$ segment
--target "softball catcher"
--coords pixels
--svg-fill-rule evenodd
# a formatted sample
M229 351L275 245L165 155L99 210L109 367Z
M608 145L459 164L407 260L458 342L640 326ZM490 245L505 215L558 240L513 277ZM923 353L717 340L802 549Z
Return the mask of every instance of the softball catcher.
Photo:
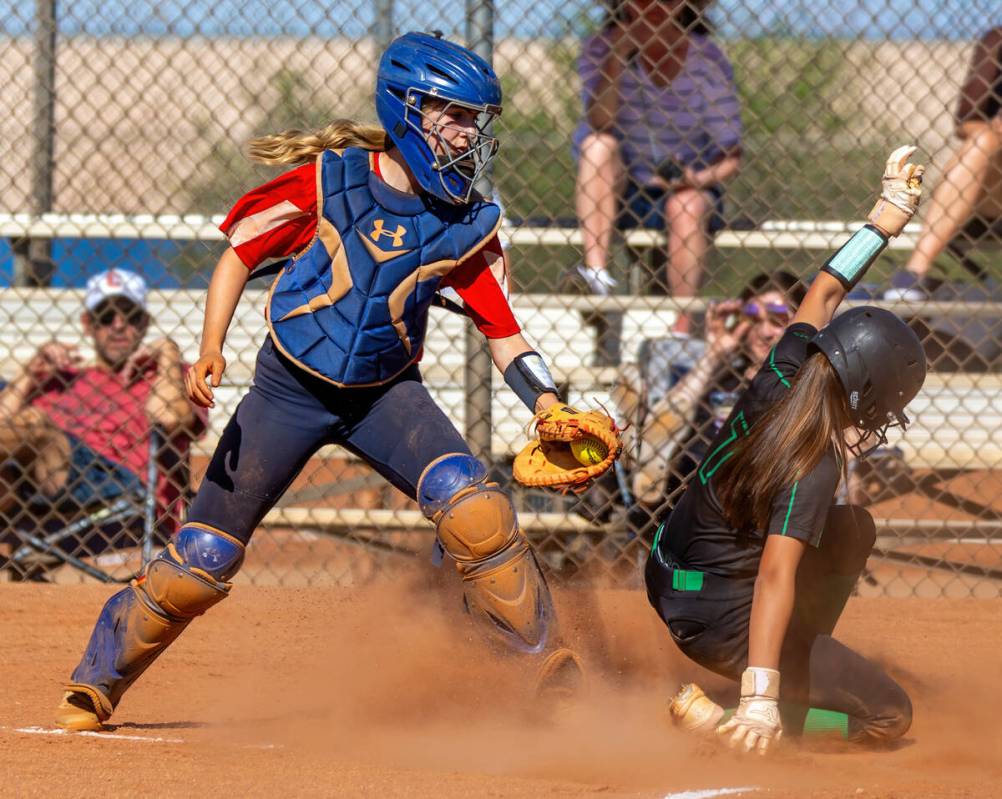
M474 186L498 150L488 126L501 112L501 87L492 67L469 50L432 35L409 33L391 43L379 63L375 102L382 129L342 120L314 133L292 131L251 141L250 156L267 163L297 167L241 198L221 226L231 245L217 265L209 288L200 359L187 375L187 389L193 401L209 408L226 366L222 351L226 331L251 270L270 260L284 261L267 300L268 337L258 356L254 384L225 429L183 529L132 584L107 601L57 712L58 725L77 730L100 728L128 688L195 618L228 596L253 531L309 459L322 445L336 443L357 454L396 487L416 499L462 576L466 605L487 633L507 649L537 657L542 689L572 690L582 677L576 656L560 646L549 589L507 496L494 482L424 387L418 367L430 308L440 287L453 287L488 343L494 361L508 384L531 410L543 413L558 402L554 382L541 356L525 342L507 300L505 257L497 236L502 217L498 206L476 194Z
M915 148L905 146L892 153L886 165L881 196L866 225L826 262L786 331L735 406L675 509L657 532L645 570L649 599L682 652L699 664L739 683L740 701L731 719L719 725L725 710L694 685L683 686L670 705L671 717L686 730L716 731L734 748L765 754L786 733L798 734L817 722L836 727L848 739L863 743L897 739L909 729L912 707L907 693L879 667L834 639L831 634L874 544L875 526L866 510L831 504L850 452L861 457L884 440L888 426L907 424L904 408L922 386L927 366L920 342L902 321L884 309L857 307L832 319L837 306L913 214L920 199L922 167L907 163Z

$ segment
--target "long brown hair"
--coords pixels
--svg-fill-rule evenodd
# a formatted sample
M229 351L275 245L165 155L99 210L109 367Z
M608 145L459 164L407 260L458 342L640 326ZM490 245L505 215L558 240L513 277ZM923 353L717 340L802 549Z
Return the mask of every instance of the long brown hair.
M387 148L387 135L380 126L362 124L351 120L342 119L335 121L323 128L313 131L289 130L281 133L263 136L251 140L247 146L248 158L260 163L271 164L297 165L312 162L323 150L356 147L371 150L382 151Z
M847 448L845 431L851 424L844 390L832 366L822 353L815 353L802 364L784 397L767 410L735 447L734 454L721 464L713 478L714 491L729 522L740 530L750 525L764 531L770 521L772 500L782 489L800 479L816 466L828 448L833 446L844 476Z

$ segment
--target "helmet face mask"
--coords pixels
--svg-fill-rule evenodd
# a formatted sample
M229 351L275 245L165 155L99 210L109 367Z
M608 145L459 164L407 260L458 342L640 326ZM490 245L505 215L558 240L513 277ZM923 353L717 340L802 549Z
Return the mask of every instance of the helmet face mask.
M857 438L851 443L847 443L847 449L855 457L860 459L865 458L876 450L888 444L887 431L892 428L901 427L903 431L910 422L904 414L900 414L900 419L890 420L879 426L866 428L855 427Z
M442 97L435 93L425 93L409 88L405 101L404 123L424 139L434 162L431 168L438 175L442 190L455 203L464 204L469 202L477 181L484 174L499 148L498 139L491 134L490 128L501 112L500 106L487 104L478 106ZM476 121L472 128L452 122L454 111L476 112ZM467 135L466 149L457 149L451 142L461 135Z
M499 80L489 64L470 50L437 36L421 33L408 33L393 41L381 57L376 84L376 112L389 139L401 154L419 187L426 193L451 204L468 204L474 196L475 184L486 172L498 149L497 139L490 132L491 124L501 112L501 89Z

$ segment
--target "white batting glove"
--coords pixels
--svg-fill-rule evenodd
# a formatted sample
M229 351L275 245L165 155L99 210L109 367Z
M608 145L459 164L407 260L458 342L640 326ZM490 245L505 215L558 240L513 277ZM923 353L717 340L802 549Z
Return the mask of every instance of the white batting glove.
M746 752L757 751L759 755L765 755L773 744L778 743L782 736L782 727L778 704L780 675L777 670L764 668L750 667L744 671L741 681L741 697L738 709L728 721L717 728L717 734L726 737L728 747Z
M870 222L892 237L899 235L916 211L921 197L921 184L925 166L908 163L908 159L916 150L916 146L907 145L898 148L892 152L887 161L882 179L882 190L880 198L868 216Z

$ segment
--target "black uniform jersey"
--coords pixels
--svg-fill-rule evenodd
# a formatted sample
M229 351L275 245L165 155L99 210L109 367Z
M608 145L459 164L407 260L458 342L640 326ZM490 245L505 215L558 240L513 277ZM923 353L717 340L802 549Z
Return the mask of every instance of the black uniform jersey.
M767 534L791 536L814 546L818 545L840 476L840 470L834 449L830 448L811 471L777 494L773 501L768 531L753 529L737 530L726 520L713 488L713 477L720 465L733 455L734 445L771 405L782 398L807 355L807 344L817 331L812 326L798 322L788 328L739 400L714 440L686 490L655 541L663 556L669 556L684 568L729 577L755 577Z
M666 481L665 496L674 505L680 491L694 474L699 465L708 453L710 444L716 436L734 405L736 399L748 385L743 376L749 365L742 355L717 372L697 403L693 420L678 453L673 457Z

